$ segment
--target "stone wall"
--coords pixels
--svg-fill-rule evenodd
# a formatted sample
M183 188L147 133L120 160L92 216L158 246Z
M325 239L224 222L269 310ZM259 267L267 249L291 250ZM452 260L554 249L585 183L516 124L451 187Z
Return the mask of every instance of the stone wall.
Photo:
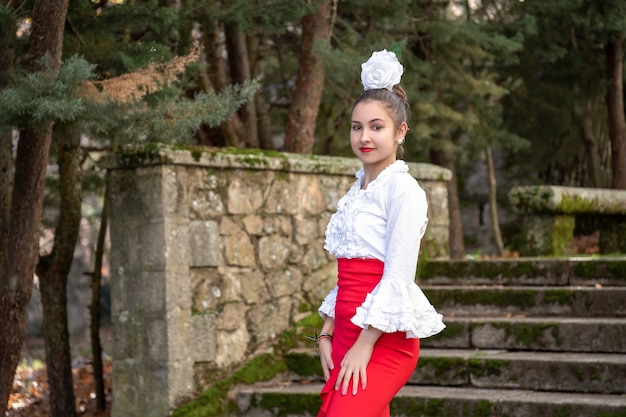
M178 150L157 148L126 150L107 163L111 174L111 290L113 335L113 417L132 416L166 416L174 407L195 394L198 387L211 377L243 363L292 325L299 314L317 306L336 281L334 259L323 250L324 231L338 200L355 181L354 173L361 167L358 159L244 151ZM432 165L410 163L411 172L425 189L429 199L429 226L422 245L422 253L434 258L447 258L448 218L446 182L450 179L450 172Z

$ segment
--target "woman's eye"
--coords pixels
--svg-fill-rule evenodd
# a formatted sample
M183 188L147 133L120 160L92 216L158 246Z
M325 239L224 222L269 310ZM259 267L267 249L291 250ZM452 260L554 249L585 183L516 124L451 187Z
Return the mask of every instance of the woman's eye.
M360 130L361 128L361 126L357 125L353 125L352 128L352 130Z
M378 125L375 125L373 126L372 127L373 130L378 130L382 129L382 126Z

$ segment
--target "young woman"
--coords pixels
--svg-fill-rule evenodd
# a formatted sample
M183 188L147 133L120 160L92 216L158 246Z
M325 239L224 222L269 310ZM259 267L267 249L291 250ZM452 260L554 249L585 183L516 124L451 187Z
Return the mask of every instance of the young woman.
M375 53L362 67L361 77L365 90L353 105L350 138L352 149L363 165L356 175L356 182L341 200L327 227L325 249L338 258L338 283L322 302L319 313L325 319L318 341L321 363L326 383L320 394L324 402L317 417L389 417L389 402L408 380L417 365L419 350L419 339L436 334L445 327L442 319L414 281L420 244L427 225L427 201L424 191L410 174L404 161L395 158L407 132L406 94L399 84L404 69L394 53L384 50Z

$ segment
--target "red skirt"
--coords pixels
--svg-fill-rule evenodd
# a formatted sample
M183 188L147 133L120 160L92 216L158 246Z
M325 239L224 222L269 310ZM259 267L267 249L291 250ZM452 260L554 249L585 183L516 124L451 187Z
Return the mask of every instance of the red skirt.
M317 417L384 417L389 416L389 404L395 395L406 383L412 374L417 364L420 346L419 338L406 338L406 332L383 333L376 343L367 370L367 385L364 391L359 384L357 395L353 395L350 389L346 395L342 395L341 390L335 391L334 387L343 357L356 341L362 329L351 322L351 318L355 315L357 307L361 306L368 293L372 292L380 280L383 273L384 263L375 259L349 259L339 258L338 263L338 288L335 311L335 324L332 343L332 357L335 367L320 394L323 402Z

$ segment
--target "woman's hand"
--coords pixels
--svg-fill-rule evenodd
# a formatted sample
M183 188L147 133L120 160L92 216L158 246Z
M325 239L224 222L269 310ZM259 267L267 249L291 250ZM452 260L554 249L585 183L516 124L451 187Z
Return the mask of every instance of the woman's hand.
M328 381L330 377L331 370L334 369L334 364L332 358L332 343L331 339L325 338L318 341L318 345L320 357L320 360L325 380Z
M382 332L370 326L367 330L362 331L352 348L348 350L342 361L341 366L335 386L335 390L342 388L341 392L344 396L348 391L351 379L352 381L352 394L356 395L358 391L358 386L360 381L363 391L367 385L367 374L366 370L372 355L374 345L382 333Z

